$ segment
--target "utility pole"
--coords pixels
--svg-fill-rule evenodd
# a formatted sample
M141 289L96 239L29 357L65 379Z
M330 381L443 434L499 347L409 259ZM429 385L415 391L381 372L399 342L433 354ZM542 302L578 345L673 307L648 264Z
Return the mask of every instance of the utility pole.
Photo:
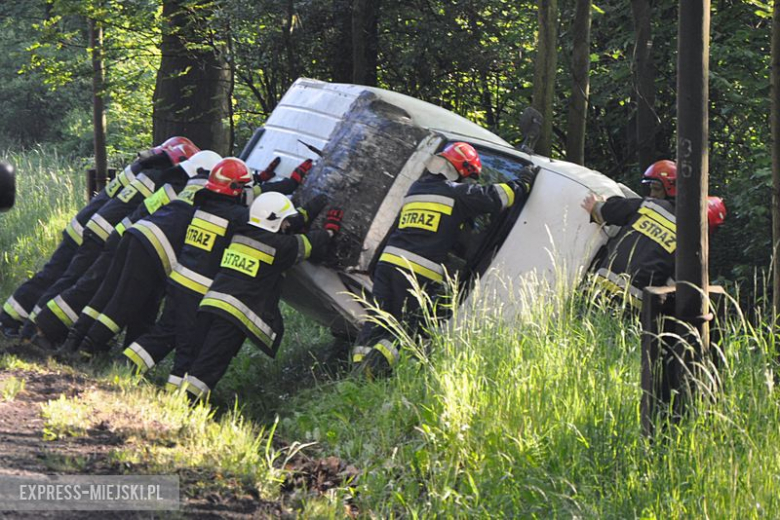
M686 339L700 352L709 346L709 325L706 317L709 313L708 290L708 235L706 215L708 184L708 92L710 9L710 0L681 0L679 6L678 40L677 123L677 150L678 178L676 211L677 219L676 286L676 316L682 323L681 336ZM699 338L694 334L689 334L686 323L697 331Z

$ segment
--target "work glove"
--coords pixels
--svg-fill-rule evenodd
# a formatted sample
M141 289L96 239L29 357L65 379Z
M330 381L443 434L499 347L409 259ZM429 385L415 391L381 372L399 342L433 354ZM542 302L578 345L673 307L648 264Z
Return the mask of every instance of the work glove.
M268 181L276 175L275 171L281 161L281 157L275 157L269 164L266 169L259 173L255 172L253 175L253 179L255 184L260 184Z
M528 195L531 192L536 178L540 170L540 166L530 166L532 167L525 166L520 172L518 176L519 183L523 188Z
M340 209L332 209L327 212L326 217L324 228L326 230L331 231L335 234L339 233L344 212Z
M289 177L299 185L303 182L303 180L306 175L311 169L313 165L313 159L308 159L303 162L297 167L295 169Z

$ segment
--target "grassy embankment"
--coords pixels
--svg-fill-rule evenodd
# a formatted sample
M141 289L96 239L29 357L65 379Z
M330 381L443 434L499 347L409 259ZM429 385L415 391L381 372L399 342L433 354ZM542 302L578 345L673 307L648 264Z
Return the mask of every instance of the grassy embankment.
M667 428L653 444L640 436L639 340L636 320L617 319L582 295L558 299L558 305L535 305L525 324L509 324L498 318L495 309L479 309L455 328L434 336L429 361L403 364L391 380L370 383L344 378L300 378L312 368L307 351L326 345L326 332L289 312L288 334L281 358L270 362L246 346L214 398L227 411L215 420L204 407L189 412L178 399L158 393L152 384L135 385L126 373L89 367L113 390L91 390L76 398L54 400L44 408L49 435L77 435L119 408L146 419L126 426L144 441L118 447L115 456L123 460L141 461L162 471L195 466L218 468L273 496L282 473L278 468L289 452L268 440L316 444L305 449L311 456L338 456L363 471L353 486L301 504L303 516L343 516L342 501L352 496L360 511L379 517L422 517L749 518L774 517L780 509L780 408L774 382L774 341L765 326L752 326L735 316L725 324L725 355L718 398L697 401L698 412ZM54 176L58 187L46 186L46 199L27 209L23 204L2 217L0 239L6 252L32 265L42 260L75 207L61 202L74 194L72 177ZM4 296L24 272L5 263ZM235 413L230 404L234 389L244 410ZM272 430L274 413L279 415L278 426ZM40 235L50 242L37 244ZM32 225L39 218L46 226Z

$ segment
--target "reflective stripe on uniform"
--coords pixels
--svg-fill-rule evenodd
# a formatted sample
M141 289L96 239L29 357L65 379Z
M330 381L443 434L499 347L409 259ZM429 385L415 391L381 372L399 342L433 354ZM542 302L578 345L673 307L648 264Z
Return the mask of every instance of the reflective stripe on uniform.
M493 186L502 204L502 209L510 207L514 204L515 196L514 190L507 184L503 183L498 184L494 184Z
M117 334L120 332L121 328L115 321L108 316L104 314L100 314L96 319L96 320L108 328L112 333Z
M625 274L621 275L615 273L605 268L600 268L596 274L596 282L607 291L619 297L625 295L630 305L636 308L641 308L642 298L642 291L629 283L628 275Z
M128 165L118 177L118 178L123 187L129 186L136 178L136 175L132 171L132 166Z
M448 215L452 215L455 200L449 197L438 195L424 195L414 195L408 196L403 199L403 210L425 210L438 212Z
M424 277L438 282L442 282L444 278L444 268L439 264L431 261L421 256L394 246L387 246L378 260L411 270Z
M73 310L65 301L61 296L57 296L48 302L47 301L47 306L63 324L69 327L73 325L78 318L78 315Z
M369 352L371 351L371 347L361 346L355 346L352 350L352 363L360 363Z
M115 228L115 229L121 237L127 229L133 225L133 224L132 220L128 217L126 217L122 219L122 220Z
M181 386L184 378L177 376L173 375L169 375L168 379L165 386L165 390L169 392L174 392L178 390Z
M111 233L114 231L114 226L109 223L105 218L98 214L94 214L88 222L86 227L91 230L96 234L104 241L106 241Z
M124 355L130 359L144 372L149 370L155 366L155 362L151 356L141 345L136 342L134 342L126 348L123 352Z
M79 245L83 244L83 231L84 229L80 222L74 217L68 224L65 230L68 235Z
M398 361L399 355L398 351L390 340L382 339L372 347L381 353L386 359L391 367L395 365Z
M181 384L185 390L193 395L194 397L199 398L208 393L210 389L207 385L197 378L193 376L186 375Z
M272 265L275 259L276 249L271 246L242 235L238 235L233 238L229 248L251 256L270 265Z
M14 318L18 321L23 321L29 317L29 313L17 302L13 296L8 298L3 307L3 310Z
M151 196L154 192L155 188L155 184L149 177L142 173L143 174L139 174L131 184L134 187L146 198Z
M300 262L309 258L311 254L312 247L311 243L308 238L304 235L295 235L298 243L298 253L296 259L296 263Z
M177 198L177 194L170 184L165 184L162 188L158 189L154 194L144 200L145 205L149 214L153 214L161 207L169 203Z
M648 214L648 210L654 211L656 213L666 221L661 221L664 225L676 231L676 216L660 205L650 200L643 201L639 210L638 211L639 213Z
M162 230L152 222L145 220L140 220L133 227L142 233L149 243L152 245L161 261L166 274L170 274L177 261L176 254L167 237Z
M101 313L97 310L89 306L87 306L82 310L82 314L86 315L94 320L96 320Z
M201 307L212 307L220 309L226 312L238 320L256 337L271 348L276 338L276 333L256 314L251 309L236 298L231 295L214 291L209 291L204 297L200 304Z
M36 304L32 311L31 311L28 319L34 323L36 322L36 318L39 313L41 312L41 308L40 306Z
M127 166L117 177L109 182L105 189L108 196L112 198L117 194L122 187L127 187L135 179L135 175L133 174L131 166Z
M229 223L228 220L206 212L205 211L197 210L193 216L191 224L206 230L217 234L225 237Z
M187 268L180 264L177 264L173 269L170 275L170 278L179 284L200 294L204 294L205 295L212 282L212 279L199 274Z
M178 194L177 199L188 203L193 205L193 200L196 193L201 189L202 189L206 181L205 179L191 179L187 184L183 190Z

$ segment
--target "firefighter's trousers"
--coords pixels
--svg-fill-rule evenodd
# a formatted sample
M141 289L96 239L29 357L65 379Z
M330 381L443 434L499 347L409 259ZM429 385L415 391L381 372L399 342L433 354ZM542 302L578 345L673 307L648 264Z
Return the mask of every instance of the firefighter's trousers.
M44 292L58 280L66 271L79 246L69 235L64 235L63 239L47 263L31 278L18 287L6 302L0 315L0 321L4 327L12 327L19 326L27 319Z
M202 295L184 288L169 280L166 289L165 300L162 313L158 321L147 334L142 335L125 350L125 355L138 365L141 371L149 370L167 356L171 351L175 350L174 364L171 374L172 378L179 381L196 357L199 344L195 339L201 333L201 329L196 330L196 314Z
M51 343L61 343L67 335L69 328L75 324L82 310L92 298L100 286L112 262L114 255L113 251L104 250L97 258L87 271L73 284L47 302L36 317L36 326Z
M197 357L187 371L185 389L196 397L200 397L213 389L226 372L232 360L237 354L246 339L246 335L240 328L230 321L220 316L210 313L202 312L197 315L203 329L207 331L198 352Z
M150 330L156 319L160 301L164 294L166 278L164 272L159 266L159 259L153 256L137 236L128 233L122 238L110 267L100 287L80 316L74 327L79 335L89 339L98 350L105 350L110 342L126 325L125 346L131 343Z
M375 268L373 280L373 296L379 309L388 313L401 323L410 334L420 332L424 324L424 318L417 298L411 293L413 286L407 277L407 273L395 266L384 262L379 262ZM393 335L386 328L379 324L367 321L362 328L356 341L357 345L368 346L379 339ZM421 290L429 296L435 303L441 294L441 283L418 276L417 280Z

